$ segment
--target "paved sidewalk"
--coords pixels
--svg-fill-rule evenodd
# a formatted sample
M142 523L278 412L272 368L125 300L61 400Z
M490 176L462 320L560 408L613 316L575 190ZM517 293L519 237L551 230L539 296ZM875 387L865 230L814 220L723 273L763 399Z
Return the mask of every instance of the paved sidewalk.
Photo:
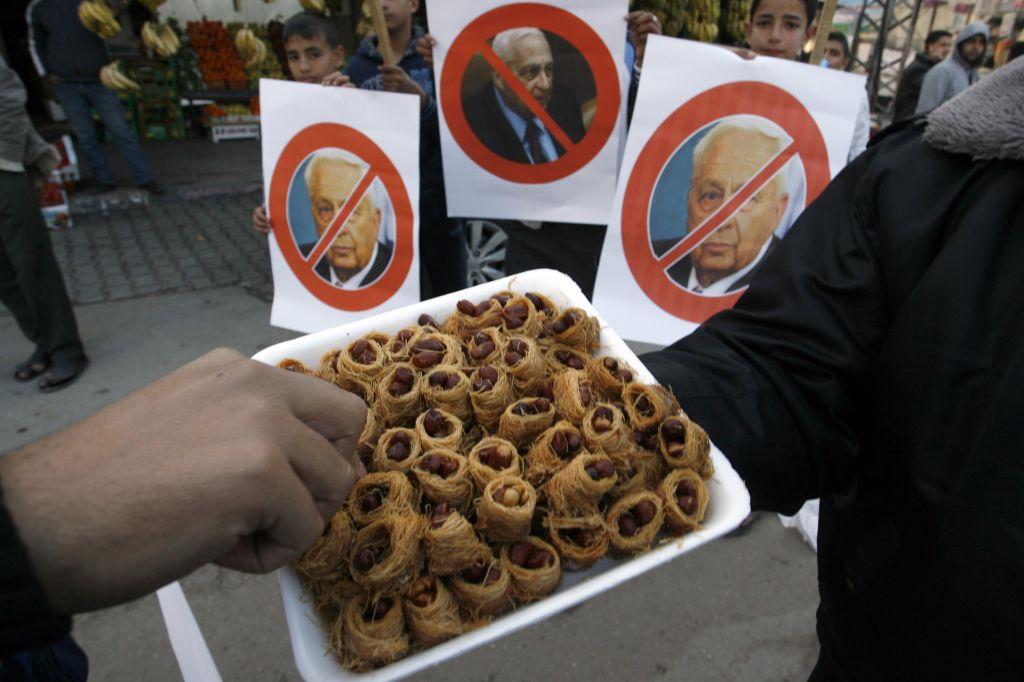
M271 293L269 257L265 238L249 229L252 210L261 200L260 194L250 192L201 198L186 201L176 197L150 199L150 204L107 213L90 213L76 217L74 228L51 233L54 249L63 271L70 296L76 305L121 300L162 293L197 291L237 284L268 300Z

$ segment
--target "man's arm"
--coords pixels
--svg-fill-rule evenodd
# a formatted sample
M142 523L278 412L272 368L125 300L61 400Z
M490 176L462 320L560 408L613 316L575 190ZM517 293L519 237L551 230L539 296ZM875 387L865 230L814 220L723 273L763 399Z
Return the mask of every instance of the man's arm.
M316 540L364 470L355 454L355 443L365 423L366 407L359 398L321 380L290 373L249 360L233 351L221 350L209 354L62 432L0 457L4 504L52 610L65 614L100 608L137 598L210 562L249 572L265 572L290 562Z
M45 28L38 18L39 12L40 0L35 0L29 4L26 13L26 18L28 26L28 48L36 69L41 77L50 76L48 65L48 34Z
M765 260L750 287L734 309L715 316L693 334L666 349L641 358L661 383L673 389L687 413L704 427L748 483L754 507L793 513L804 500L842 488L851 477L857 454L857 439L852 424L859 403L851 395L858 378L870 368L889 322L882 294L869 190L862 179L875 152L869 151L848 166L801 217L779 247Z

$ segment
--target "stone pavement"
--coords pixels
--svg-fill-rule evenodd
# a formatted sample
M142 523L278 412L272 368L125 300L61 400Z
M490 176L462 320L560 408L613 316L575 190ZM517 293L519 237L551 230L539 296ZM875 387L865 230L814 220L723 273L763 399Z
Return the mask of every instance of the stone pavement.
M46 395L13 380L7 370L33 350L4 310L0 315L0 452L12 449L73 423L220 344L250 354L296 335L269 326L269 270L264 239L248 230L249 214L260 198L250 179L259 175L258 155L251 146L217 146L182 146L190 158L175 158L173 148L161 146L160 176L170 180L171 194L125 210L78 215L74 229L51 235L69 286L92 365L78 383L64 391ZM805 680L818 654L813 615L817 604L815 554L773 517L766 517L745 537L715 542L548 620L427 671L418 680L678 680ZM225 680L297 680L275 576L248 576L207 566L181 582ZM125 605L76 617L74 634L90 656L93 680L181 679L154 595ZM210 168L190 166L192 157L205 158Z
M72 300L78 305L127 299L156 294L201 290L238 284L260 297L270 296L270 267L265 238L249 229L251 211L261 200L260 193L249 193L212 196L185 201L177 197L149 199L149 204L106 213L96 212L75 216L75 228L50 234Z

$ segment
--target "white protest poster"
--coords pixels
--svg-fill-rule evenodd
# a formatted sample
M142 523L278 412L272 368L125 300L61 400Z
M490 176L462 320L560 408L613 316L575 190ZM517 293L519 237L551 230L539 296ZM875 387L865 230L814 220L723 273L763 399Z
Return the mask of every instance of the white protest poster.
M262 146L265 200L273 232L269 241L275 293L270 320L273 325L309 333L419 301L418 209L419 181L419 100L416 96L270 80L260 80Z
M611 207L624 128L628 78L625 62L627 0L549 0L542 2L430 0L428 11L431 34L438 41L433 52L448 214L452 216L605 224Z
M761 260L777 246L799 214L846 164L864 88L864 77L763 56L748 61L729 50L695 42L652 36L648 43L643 72L597 278L593 302L605 319L634 340L666 344L685 336L714 313L732 307L742 295Z

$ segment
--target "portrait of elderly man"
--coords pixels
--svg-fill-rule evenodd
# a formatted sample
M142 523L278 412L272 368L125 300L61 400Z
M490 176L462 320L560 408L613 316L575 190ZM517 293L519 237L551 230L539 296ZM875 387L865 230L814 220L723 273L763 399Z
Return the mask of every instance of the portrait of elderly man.
M382 218L386 196L375 180L315 267L318 275L340 289L355 289L367 286L375 282L386 269L392 254L392 248L381 239ZM340 150L327 149L317 152L309 161L304 172L305 185L308 192L317 239L323 236L366 172L366 166L350 155ZM316 242L299 244L299 249L304 256L308 256L316 246Z
M508 160L525 164L548 163L561 157L565 150L541 119L519 97L508 82L497 72L492 71L488 80L464 99L465 116L473 132L489 150ZM530 95L551 117L571 141L579 142L586 133L580 104L572 90L574 84L559 79L555 66L555 60L549 40L542 30L534 28L515 28L498 33L492 41L492 49Z
M669 268L667 272L676 283L692 292L713 295L734 292L748 285L758 265L778 244L779 238L773 234L786 211L789 199L786 188L786 172L784 168L725 222L687 255ZM696 229L788 144L785 134L766 123L750 119L719 122L694 147L691 179L686 198L686 233ZM678 243L678 239L654 242L655 251L662 254Z

